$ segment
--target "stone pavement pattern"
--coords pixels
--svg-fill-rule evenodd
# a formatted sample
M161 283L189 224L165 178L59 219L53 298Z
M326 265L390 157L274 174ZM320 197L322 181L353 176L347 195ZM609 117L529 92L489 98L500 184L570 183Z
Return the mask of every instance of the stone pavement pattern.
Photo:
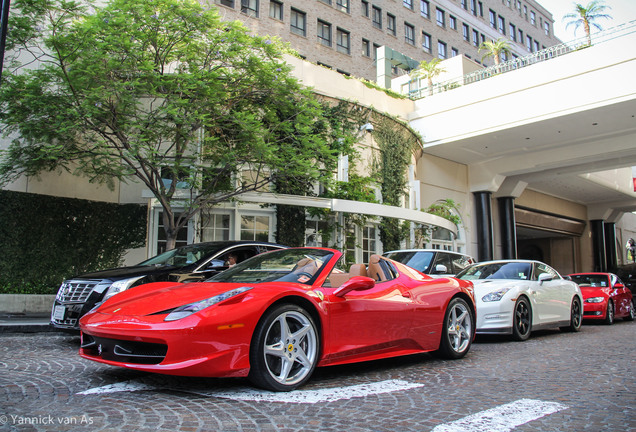
M458 361L441 360L426 354L344 366L318 369L310 382L302 390L328 389L397 379L424 385L414 389L313 404L242 401L210 396L210 392L244 387L247 383L239 379L185 378L150 374L110 367L81 359L77 354L79 337L62 333L0 334L0 430L35 431L239 431L243 432L280 431L406 431L429 432L436 427L481 411L522 399L534 399L562 404L569 408L516 427L513 431L636 431L636 382L634 366L636 358L636 322L619 322L613 326L585 325L581 333L539 332L526 342L512 342L503 337L479 338L466 358ZM148 386L146 390L84 395L77 393L98 387L125 382Z

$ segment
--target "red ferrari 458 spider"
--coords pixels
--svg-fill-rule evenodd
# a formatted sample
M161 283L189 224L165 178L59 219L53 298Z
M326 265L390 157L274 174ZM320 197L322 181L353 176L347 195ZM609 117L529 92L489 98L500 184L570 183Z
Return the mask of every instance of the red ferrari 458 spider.
M80 355L85 358L116 366L174 375L216 377L248 377L253 384L273 391L288 391L306 383L316 366L335 365L430 351L435 351L444 357L454 359L463 357L470 348L475 333L475 307L472 283L451 278L433 279L397 262L373 254L368 265L358 264L342 269L343 254L336 250L321 248L291 248L258 255L205 281L180 284L165 282L142 285L115 295L82 318L80 324L82 335Z
M612 273L577 273L575 274L570 274L569 278L580 286L584 301L584 309L583 318L586 320L602 320L607 324L613 324L615 318L623 318L627 320L634 320L636 314L632 293L616 275Z

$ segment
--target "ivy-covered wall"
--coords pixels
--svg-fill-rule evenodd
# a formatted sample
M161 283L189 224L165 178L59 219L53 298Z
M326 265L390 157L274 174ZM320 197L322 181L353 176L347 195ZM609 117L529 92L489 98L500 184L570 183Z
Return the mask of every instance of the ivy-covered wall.
M145 206L133 204L123 205L0 190L0 293L55 294L63 279L86 272L119 266L126 250L143 246L146 240L147 210Z

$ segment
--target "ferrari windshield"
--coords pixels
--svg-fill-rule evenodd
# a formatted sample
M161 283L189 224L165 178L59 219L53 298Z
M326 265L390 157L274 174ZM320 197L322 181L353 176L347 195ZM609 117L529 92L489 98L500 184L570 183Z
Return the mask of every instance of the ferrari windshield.
M212 277L207 281L215 282L256 283L278 281L295 282L307 284L312 283L319 270L334 256L333 252L327 250L303 248L285 249L258 255Z
M491 279L530 280L532 267L530 262L496 262L498 263L477 264L467 268L455 276L456 278L466 280Z

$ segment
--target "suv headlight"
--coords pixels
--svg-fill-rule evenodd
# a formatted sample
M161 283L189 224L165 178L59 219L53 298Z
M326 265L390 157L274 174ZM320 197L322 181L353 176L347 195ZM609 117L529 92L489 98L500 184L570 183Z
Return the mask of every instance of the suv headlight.
M511 288L507 287L508 288L502 288L496 291L490 293L482 297L482 301L485 302L489 302L500 301L503 297Z
M163 321L175 321L189 316L206 308L252 289L252 287L240 287L235 289L234 289L201 301L181 306L176 308L169 313Z
M603 297L592 297L585 300L586 303L600 303L603 301Z
M132 286L135 282L144 277L144 276L137 277L115 281L105 292L103 297L102 302L106 301L109 298L116 294L126 290Z

